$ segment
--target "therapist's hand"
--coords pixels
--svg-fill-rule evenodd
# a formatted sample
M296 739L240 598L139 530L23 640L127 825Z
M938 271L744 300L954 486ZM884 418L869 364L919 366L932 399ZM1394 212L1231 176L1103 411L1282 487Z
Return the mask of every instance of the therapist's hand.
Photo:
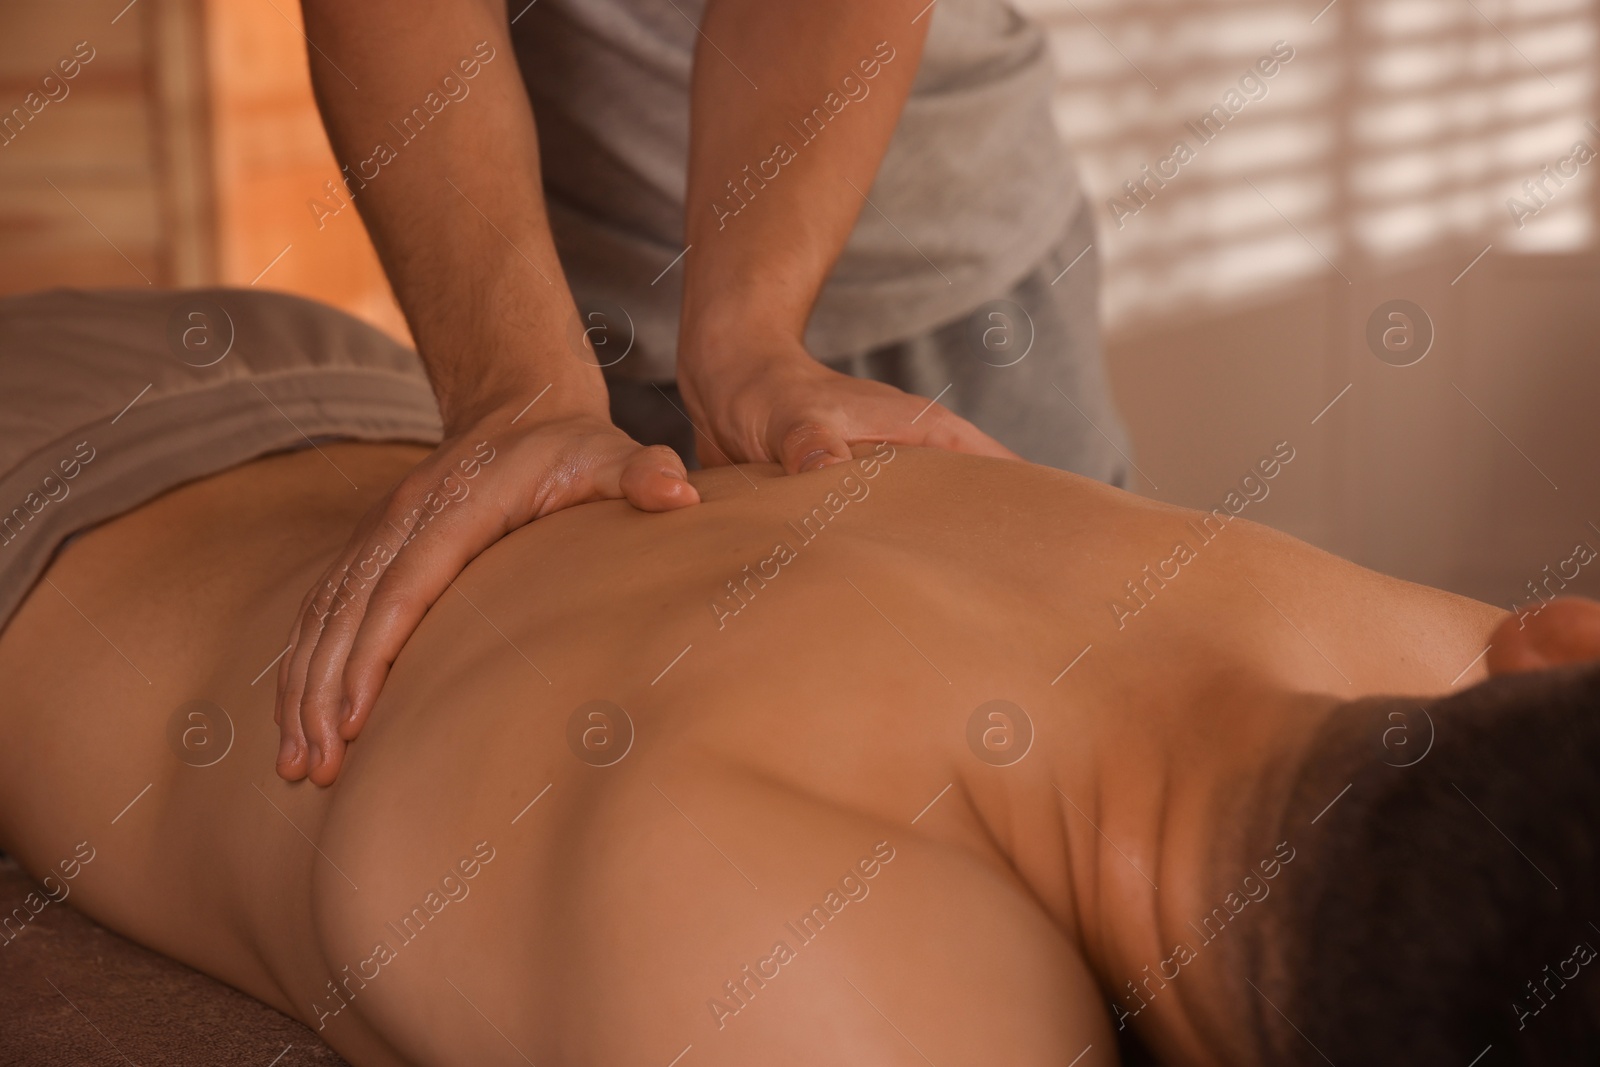
M680 348L678 382L697 433L699 462L708 467L741 462L776 462L791 474L851 460L852 444L885 442L931 447L983 456L1021 458L964 419L924 397L908 394L890 385L840 373L816 361L798 341L768 332L758 340L723 343L692 342Z
M664 446L642 447L614 425L592 389L584 402L564 410L551 395L525 412L529 394L509 397L447 427L448 438L364 517L356 532L304 600L279 671L275 717L282 738L276 769L282 778L330 785L339 773L347 746L361 731L394 660L430 606L475 556L512 530L542 516L585 501L622 498L644 511L667 511L699 502L677 453Z

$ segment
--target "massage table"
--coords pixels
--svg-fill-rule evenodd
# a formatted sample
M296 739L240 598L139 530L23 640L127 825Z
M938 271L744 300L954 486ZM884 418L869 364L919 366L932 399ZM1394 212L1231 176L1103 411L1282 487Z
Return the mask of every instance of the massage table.
M137 945L100 926L65 904L49 903L18 930L15 920L0 933L0 1067L205 1067L340 1067L346 1063L309 1029L263 1003L168 958ZM21 907L30 892L43 892L10 858L0 855L0 918Z

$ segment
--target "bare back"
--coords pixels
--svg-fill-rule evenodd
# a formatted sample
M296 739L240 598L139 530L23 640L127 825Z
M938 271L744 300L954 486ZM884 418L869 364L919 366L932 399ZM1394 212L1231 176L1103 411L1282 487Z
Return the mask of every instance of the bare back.
M1114 1043L1075 922L1074 854L1057 793L1090 801L1098 774L1136 769L1139 735L1157 729L1203 733L1165 693L1237 672L1278 672L1338 694L1443 688L1493 610L1382 578L1243 521L1147 596L1135 618L1112 607L1151 562L1167 560L1188 514L1046 469L901 449L800 477L749 467L696 474L705 504L658 516L609 502L570 509L514 533L472 563L407 644L337 786L287 785L273 775L272 662L302 595L365 507L422 455L408 446L339 445L259 461L171 493L72 544L0 637L0 672L14 687L0 715L0 844L40 875L87 840L96 856L73 880L72 901L98 919L304 1019L355 1062L668 1062L688 1046L695 1062L937 1061L1114 1063ZM179 710L195 700L225 709L232 742L219 759L220 719L202 759L183 744ZM978 711L999 700L1023 712L1029 748L992 747Z

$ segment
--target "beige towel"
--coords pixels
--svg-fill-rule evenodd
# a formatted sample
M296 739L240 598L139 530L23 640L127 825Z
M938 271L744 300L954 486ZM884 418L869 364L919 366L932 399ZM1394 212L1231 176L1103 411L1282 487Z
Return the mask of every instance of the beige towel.
M380 332L330 307L289 295L249 290L52 291L0 299L0 626L4 625L62 543L78 531L125 512L174 487L272 452L298 448L323 437L436 443L442 434L437 407L418 356Z

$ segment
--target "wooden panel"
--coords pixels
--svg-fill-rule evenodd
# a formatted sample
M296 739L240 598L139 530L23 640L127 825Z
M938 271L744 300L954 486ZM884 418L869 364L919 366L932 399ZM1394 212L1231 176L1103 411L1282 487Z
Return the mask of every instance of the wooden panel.
M241 4L219 0L95 0L74 6L24 5L6 14L6 33L0 37L0 114L20 102L78 41L88 40L95 53L60 101L47 104L0 153L0 293L56 286L256 284L323 299L406 339L405 328L359 217L348 209L319 230L308 204L338 172L312 99L297 4L275 0Z
M189 286L213 283L217 278L214 178L211 154L211 120L201 0L162 0L153 13L152 53L156 135L155 140L162 213L168 234L170 275L174 285Z
M0 115L10 114L81 40L94 51L76 77L51 90L60 98L44 105L0 151L0 293L62 285L89 286L162 284L168 280L168 247L160 211L160 178L154 160L153 103L148 88L147 2L116 18L123 5L96 1L66 8L52 5L22 5L7 13L7 32L0 36Z
M207 47L210 55L219 241L219 274L224 283L244 285L259 277L260 286L306 295L343 308L407 341L409 337L365 230L352 207L319 227L307 202L324 195L324 183L340 175L315 109L297 5L281 3L240 4L207 0Z

